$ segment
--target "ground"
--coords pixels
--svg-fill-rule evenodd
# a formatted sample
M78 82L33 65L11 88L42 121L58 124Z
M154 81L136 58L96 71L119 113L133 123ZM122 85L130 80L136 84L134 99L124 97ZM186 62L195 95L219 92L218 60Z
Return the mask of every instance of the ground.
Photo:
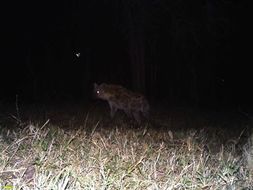
M0 119L0 188L47 189L253 189L253 149L251 128L252 124L249 119L237 112L224 112L210 111L181 107L163 107L158 105L153 107L150 120L139 124L129 120L123 113L119 112L112 121L110 117L108 105L101 103L84 104L69 104L47 105L2 105Z

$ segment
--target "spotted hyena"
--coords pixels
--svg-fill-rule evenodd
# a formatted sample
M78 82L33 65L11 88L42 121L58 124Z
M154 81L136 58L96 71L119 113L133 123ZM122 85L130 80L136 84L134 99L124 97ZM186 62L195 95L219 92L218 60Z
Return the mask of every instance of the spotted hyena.
M111 118L113 118L117 110L123 110L129 118L134 117L135 121L136 120L139 124L143 116L148 119L149 111L149 104L146 98L142 95L138 93L135 93L119 85L117 85L107 84L103 83L99 85L95 83L94 84L94 90L96 97L100 99L105 100L109 103L110 109L110 114Z

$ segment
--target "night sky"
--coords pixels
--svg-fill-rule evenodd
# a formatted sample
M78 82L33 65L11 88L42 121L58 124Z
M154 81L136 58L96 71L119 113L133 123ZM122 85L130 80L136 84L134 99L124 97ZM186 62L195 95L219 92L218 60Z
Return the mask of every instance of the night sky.
M246 10L246 3L229 0L204 0L200 1L176 0L124 0L102 1L94 0L26 1L10 2L2 6L2 42L3 48L1 66L1 89L0 102L14 102L17 94L21 102L44 102L52 100L72 100L76 101L92 99L92 86L94 82L120 84L132 90L142 92L151 102L167 101L168 103L223 107L234 107L241 106L249 109L252 104L252 70L249 63L249 45L247 21L249 14ZM76 53L80 53L80 57L76 57Z

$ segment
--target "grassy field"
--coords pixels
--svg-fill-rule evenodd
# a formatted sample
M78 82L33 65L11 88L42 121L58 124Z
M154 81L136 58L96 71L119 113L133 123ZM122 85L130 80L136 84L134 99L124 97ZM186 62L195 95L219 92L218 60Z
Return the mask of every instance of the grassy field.
M15 108L2 111L0 118L0 189L38 189L42 190L87 189L148 189L152 190L187 189L224 189L228 190L245 189L253 189L253 136L250 129L253 125L248 119L234 113L221 113L198 111L185 108L175 108L168 110L155 107L151 114L151 121L139 125L127 119L124 114L117 113L115 120L109 119L108 107L98 105L94 106L34 106Z

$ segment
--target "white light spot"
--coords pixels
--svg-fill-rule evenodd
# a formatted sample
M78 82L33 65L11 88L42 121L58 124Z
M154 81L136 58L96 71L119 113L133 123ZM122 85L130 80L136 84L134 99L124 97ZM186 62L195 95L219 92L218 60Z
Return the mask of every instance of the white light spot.
M74 54L79 58L81 54L80 53L79 51L78 53Z
M100 93L98 89L96 92L98 95Z

